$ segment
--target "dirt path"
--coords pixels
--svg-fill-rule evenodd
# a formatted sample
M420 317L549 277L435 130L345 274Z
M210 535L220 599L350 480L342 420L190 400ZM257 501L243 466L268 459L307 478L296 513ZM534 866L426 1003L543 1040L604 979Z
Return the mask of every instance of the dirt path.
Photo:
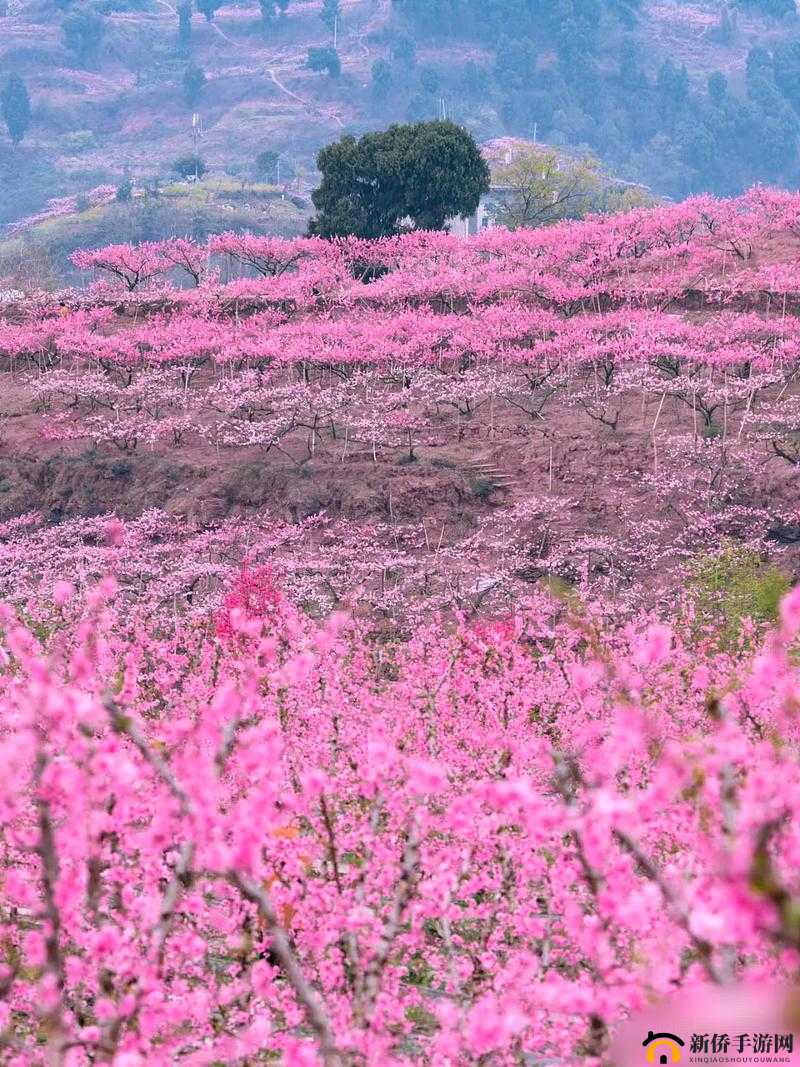
M226 41L232 44L236 44L237 42L222 31L215 21L211 21L210 25L215 32ZM171 5L167 0L157 0L157 2L177 16L178 13L176 8Z
M267 68L267 72L273 82L280 91L289 96L298 102L307 110L322 116L335 122L340 128L344 128L344 123L338 114L333 110L328 110L317 106L308 102L292 90L287 87L279 78L274 68Z

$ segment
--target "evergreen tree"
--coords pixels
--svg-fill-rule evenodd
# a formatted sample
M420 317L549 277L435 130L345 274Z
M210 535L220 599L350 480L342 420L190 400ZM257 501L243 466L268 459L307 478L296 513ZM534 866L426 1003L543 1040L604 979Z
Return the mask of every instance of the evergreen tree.
M262 23L265 29L276 19L277 12L275 0L259 0L259 6L261 13Z
M441 75L437 69L431 66L425 66L420 71L420 84L423 91L429 95L436 95L440 91L442 83Z
M323 0L321 15L322 20L331 32L334 32L337 20L340 16L340 0Z
M796 109L800 112L800 39L776 45L773 55L773 75L775 83L784 97L791 102Z
M311 196L318 213L309 225L309 233L328 237L354 234L364 237L377 237L400 232L409 224L415 229L442 229L447 219L457 215L470 215L477 207L481 197L489 188L489 170L472 136L461 127L447 121L432 121L409 125L395 125L382 132L366 134L358 140L349 135L322 150L316 159L323 181Z
M736 34L736 22L735 13L733 13L726 7L721 14L719 23L711 29L709 35L711 39L717 43L728 46L732 43Z
M795 0L738 0L740 8L755 10L762 14L778 18L796 11Z
M16 146L21 142L28 128L31 118L31 109L28 91L22 79L16 74L10 74L6 80L0 95L0 109L12 141Z
M191 0L182 0L178 8L178 52L182 55L187 55L191 47L191 31L192 9Z
M66 46L72 52L79 63L83 65L89 64L95 60L101 46L105 31L105 21L102 15L94 9L80 8L67 15L62 24L62 32Z
M217 10L222 6L223 0L196 0L197 10L202 13L208 22L212 21Z
M371 88L373 97L377 102L381 103L385 102L391 92L393 79L391 65L384 59L379 59L372 65L371 79Z
M326 71L332 79L337 79L341 73L341 63L337 50L332 47L312 47L308 49L306 65L309 69L319 72Z
M172 165L172 170L182 178L188 178L193 177L199 179L206 173L207 168L205 163L199 156L193 155L187 155L174 161Z
M275 178L279 159L279 155L276 151L269 149L265 149L256 156L254 167L255 178L263 180L270 181Z
M183 83L184 93L187 104L191 107L195 107L200 99L207 80L204 70L195 64L192 64L186 68L183 79Z
M727 78L721 71L715 71L708 77L708 93L711 103L716 107L720 107L725 99L727 94Z
M406 68L412 68L416 63L416 45L412 37L405 34L399 34L392 41L390 47L390 52L392 60Z

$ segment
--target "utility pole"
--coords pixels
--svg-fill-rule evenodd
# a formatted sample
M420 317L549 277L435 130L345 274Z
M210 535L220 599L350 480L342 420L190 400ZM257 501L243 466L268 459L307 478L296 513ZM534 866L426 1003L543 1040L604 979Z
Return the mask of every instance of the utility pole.
M339 18L338 13L334 16L333 39L333 45L335 50L337 48L338 32L338 24Z
M192 116L192 125L195 165L195 179L199 181L199 139L201 132L201 122L199 113L194 112Z

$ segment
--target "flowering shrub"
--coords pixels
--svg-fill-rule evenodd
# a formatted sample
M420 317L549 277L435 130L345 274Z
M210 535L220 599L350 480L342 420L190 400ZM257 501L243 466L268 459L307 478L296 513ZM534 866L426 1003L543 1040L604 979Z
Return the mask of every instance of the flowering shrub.
M591 611L569 614L534 600L503 621L422 626L408 642L385 644L342 615L315 624L295 610L267 575L245 574L225 600L221 616L148 611L127 602L110 578L82 592L61 581L33 608L3 607L0 742L5 773L0 851L2 944L0 1039L11 1067L43 1063L138 1065L254 1063L269 1053L289 1065L518 1063L523 1053L572 1061L601 1056L618 1019L666 991L791 973L798 966L798 736L799 678L790 651L800 628L800 592L783 599L778 627L759 647L750 634L723 654L701 635L693 644L661 622L616 627Z

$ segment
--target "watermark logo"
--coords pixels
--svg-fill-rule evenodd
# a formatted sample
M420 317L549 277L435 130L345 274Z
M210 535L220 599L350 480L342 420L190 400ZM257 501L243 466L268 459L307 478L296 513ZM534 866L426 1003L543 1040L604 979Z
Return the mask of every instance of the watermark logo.
M646 1050L646 1059L648 1063L667 1064L671 1063L675 1064L680 1063L685 1042L675 1034L667 1032L654 1033L651 1029L642 1045Z

